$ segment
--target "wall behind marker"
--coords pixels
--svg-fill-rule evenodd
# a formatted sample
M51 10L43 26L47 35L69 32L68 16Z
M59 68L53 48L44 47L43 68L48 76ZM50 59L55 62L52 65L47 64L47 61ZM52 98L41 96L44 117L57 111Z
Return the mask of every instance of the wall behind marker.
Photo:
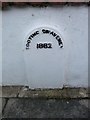
M25 38L30 31L31 30L42 25L48 25L57 27L60 33L63 37L63 39L67 41L66 43L69 42L68 51L69 51L67 57L66 55L67 61L65 66L65 85L68 85L74 87L87 87L88 85L88 7L84 6L78 7L74 7L71 6L67 7L52 7L40 8L36 8L30 7L32 8L12 8L11 10L3 11L2 17L3 21L2 25L3 25L2 35L3 45L3 85L28 85L25 67L25 64L22 50L23 42Z

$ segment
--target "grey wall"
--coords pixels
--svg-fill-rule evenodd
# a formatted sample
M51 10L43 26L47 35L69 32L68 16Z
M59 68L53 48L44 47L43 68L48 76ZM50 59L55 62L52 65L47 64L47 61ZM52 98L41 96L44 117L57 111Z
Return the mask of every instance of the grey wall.
M37 8L33 7L29 8L30 7L24 8L12 8L11 10L3 11L2 16L2 24L3 28L2 33L2 38L3 56L2 61L3 65L2 72L3 77L2 81L3 85L28 85L32 88L38 88L36 87L46 88L50 88L63 87L63 85L67 85L73 87L87 87L88 85L88 7L84 6L76 7L69 6L67 7L55 7ZM64 42L64 48L61 50L57 49L57 54L61 53L62 57L57 58L59 63L59 60L64 61L63 65L59 64L60 66L56 66L56 70L52 71L51 77L49 73L49 79L45 80L45 73L43 78L43 81L40 77L36 77L34 76L40 75L40 71L34 67L33 71L32 73L31 63L34 65L41 64L43 62L39 60L37 63L37 58L35 62L30 62L29 52L29 54L27 54L24 48L23 44L26 39L27 35L34 29L39 28L37 27L42 27L44 26L48 26L53 28L57 30L60 34L61 35ZM32 51L32 55L35 50L33 47L30 52ZM50 68L49 70L47 66L48 73L47 71L47 76L49 71L50 74ZM60 73L62 73L60 78L59 72ZM51 61L50 65L53 66ZM33 41L31 45L34 45ZM40 76L43 76L42 72ZM38 78L36 79L34 81L34 78ZM45 69L44 73L47 70ZM55 53L55 57L56 59L56 55Z

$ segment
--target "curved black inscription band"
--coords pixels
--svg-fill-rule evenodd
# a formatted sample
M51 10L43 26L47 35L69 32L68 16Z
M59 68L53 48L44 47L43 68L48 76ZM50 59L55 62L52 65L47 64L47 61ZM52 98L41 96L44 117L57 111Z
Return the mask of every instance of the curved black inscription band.
M59 35L58 35L53 31L48 30L44 29L42 29L42 31L44 34L48 34L52 35L55 39L56 37L56 41L57 40L60 47L61 49L63 46L63 44L61 39Z
M48 34L51 35L57 40L60 47L61 48L63 48L63 43L60 36L58 34L51 30L47 29L42 29L41 32L42 33L44 34ZM41 31L36 31L32 33L28 38L26 45L26 49L29 49L30 48L30 44L32 40L35 36L39 35L40 33L40 32Z

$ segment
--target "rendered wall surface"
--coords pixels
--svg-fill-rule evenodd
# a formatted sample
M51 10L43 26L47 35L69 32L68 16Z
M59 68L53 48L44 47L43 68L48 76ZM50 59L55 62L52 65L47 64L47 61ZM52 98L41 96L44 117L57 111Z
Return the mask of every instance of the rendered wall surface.
M2 14L2 64L2 76L3 74L2 83L4 85L28 85L32 88L61 88L65 85L67 85L71 87L87 87L88 85L88 7L86 6L56 6L52 7L43 7L41 8L37 7L15 8L14 7L9 10L3 11ZM53 28L59 32L63 40L64 45L63 49L55 49L54 54L52 52L50 53L54 55L50 58L53 58L53 63L51 59L49 62L50 57L45 57L45 53L47 53L47 49L43 56L41 60L40 61L40 57L34 55L38 55L34 52L39 50L33 48L27 52L24 48L24 42L25 42L28 35L35 29L40 27L44 27L46 26L52 28ZM37 70L37 66L41 64L43 67L43 73L40 65ZM46 68L46 61L51 64L49 66L48 63ZM46 75L48 79L45 79L45 73L46 71ZM34 45L34 41L32 41L32 46ZM53 44L57 44L54 40ZM48 42L48 39L45 41ZM38 40L42 41L42 40L38 39ZM49 42L51 42L50 40L49 38ZM45 68L44 70L44 66L45 64ZM41 77L40 75L41 72Z
M2 12L0 10L0 86L2 83Z

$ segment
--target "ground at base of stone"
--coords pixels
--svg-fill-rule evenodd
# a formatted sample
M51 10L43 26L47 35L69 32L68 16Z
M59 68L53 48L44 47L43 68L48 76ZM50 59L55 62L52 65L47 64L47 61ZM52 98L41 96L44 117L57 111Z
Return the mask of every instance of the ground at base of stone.
M27 118L89 118L90 108L89 104L90 100L88 99L72 99L68 100L64 99L63 100L57 99L59 100L55 99L38 99L22 98L8 98L10 99L4 98L3 99L2 101L5 101L5 99L6 99L6 102L5 107L4 105L2 116L3 120L6 118L8 119L6 120L12 119L12 120L24 118L24 119Z

